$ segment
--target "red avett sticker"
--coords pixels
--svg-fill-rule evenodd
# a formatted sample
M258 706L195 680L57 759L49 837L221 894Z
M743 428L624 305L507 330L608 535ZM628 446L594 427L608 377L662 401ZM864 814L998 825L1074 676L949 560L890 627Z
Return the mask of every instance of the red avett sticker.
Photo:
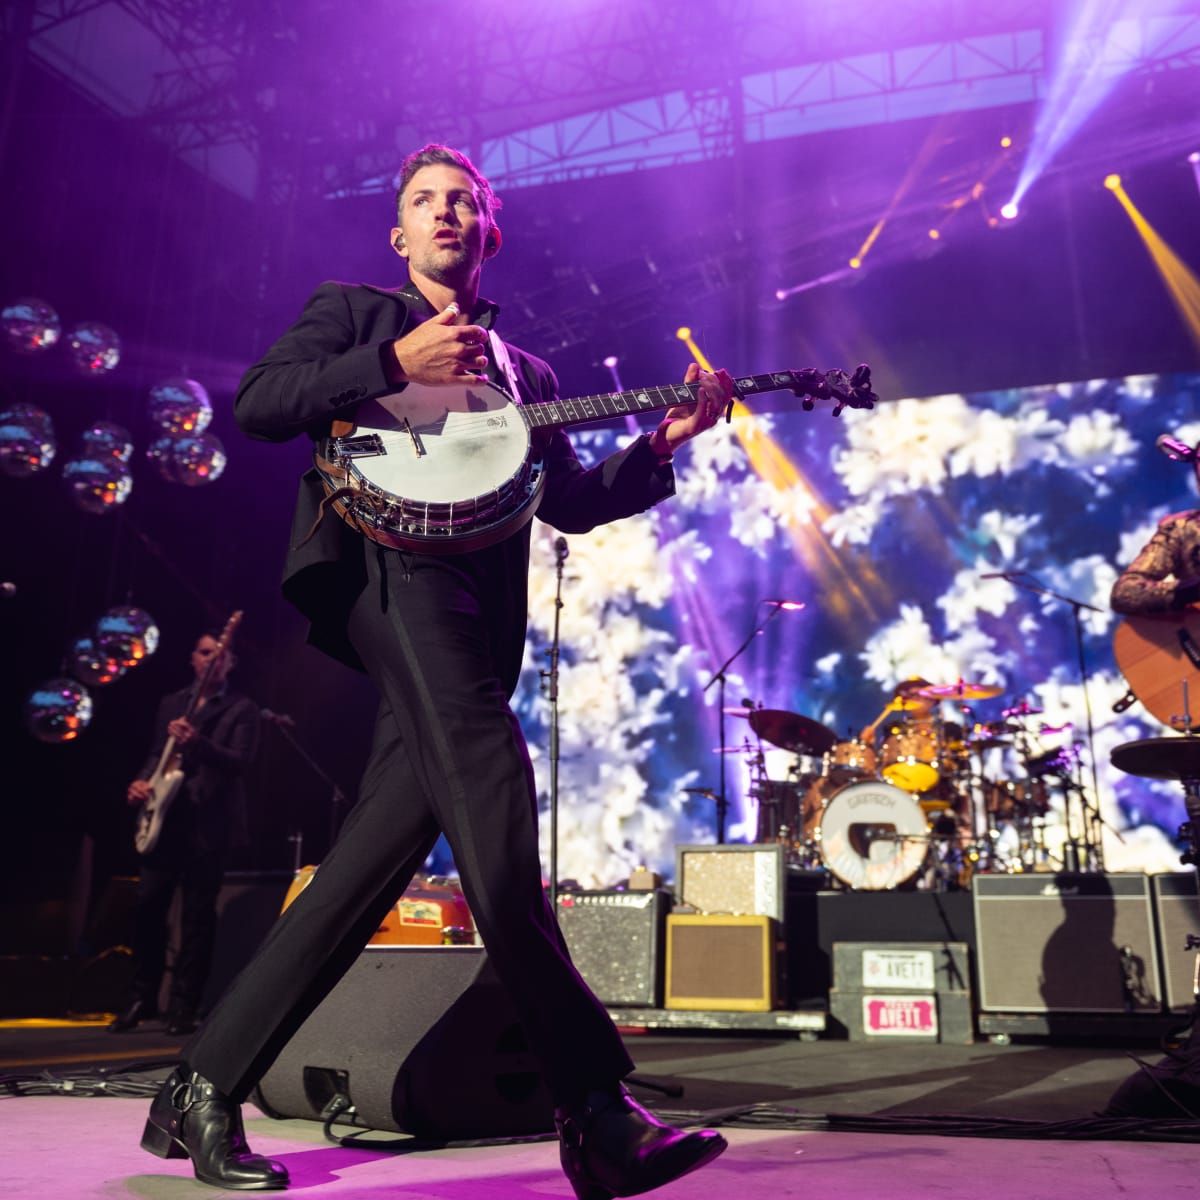
M864 996L863 1001L863 1015L864 1031L870 1035L893 1036L936 1035L938 1030L936 1003L935 998L930 996Z

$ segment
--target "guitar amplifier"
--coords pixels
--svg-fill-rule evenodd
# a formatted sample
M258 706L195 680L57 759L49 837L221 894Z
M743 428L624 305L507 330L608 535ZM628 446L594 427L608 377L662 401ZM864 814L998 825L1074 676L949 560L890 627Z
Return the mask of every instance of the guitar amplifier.
M1154 907L1158 927L1166 1006L1170 1012L1185 1013L1192 1009L1200 959L1200 951L1187 949L1188 935L1200 935L1200 897L1198 893L1196 872L1185 872L1152 876Z
M708 914L759 915L783 922L785 905L783 846L775 844L702 845L678 845L676 852L675 886L679 903Z
M558 922L576 967L602 1004L661 1007L664 946L663 931L670 897L662 890L638 891L588 891L559 894L557 898Z
M1152 920L1149 877L1139 874L1058 874L996 875L977 874L972 881L976 925L979 1009L983 1013L1153 1013L1161 1010L1159 961Z
M686 1010L766 1012L775 1007L779 925L771 918L763 915L722 915L672 914L667 917L667 954L665 1008Z

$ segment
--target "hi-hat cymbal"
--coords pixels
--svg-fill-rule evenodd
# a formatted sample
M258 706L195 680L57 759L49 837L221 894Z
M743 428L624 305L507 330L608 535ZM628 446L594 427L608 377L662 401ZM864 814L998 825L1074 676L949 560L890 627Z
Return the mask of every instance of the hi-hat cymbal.
M1001 713L1004 718L1013 717L1022 717L1042 714L1043 709L1031 706L1025 698L1022 698L1016 705L1006 708Z
M751 729L760 737L776 746L798 753L823 754L832 748L839 740L835 732L815 720L784 710L760 709L752 713L749 718Z
M1002 694L1003 688L999 686L968 682L961 679L952 684L927 686L916 693L920 697L932 700L980 700L993 698Z

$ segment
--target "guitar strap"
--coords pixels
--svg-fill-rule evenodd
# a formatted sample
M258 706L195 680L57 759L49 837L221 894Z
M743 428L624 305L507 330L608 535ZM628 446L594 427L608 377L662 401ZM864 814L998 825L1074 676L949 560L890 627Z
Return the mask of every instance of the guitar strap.
M515 370L509 354L504 344L494 330L489 330L488 335L494 361L506 380L513 402L519 405L522 401Z

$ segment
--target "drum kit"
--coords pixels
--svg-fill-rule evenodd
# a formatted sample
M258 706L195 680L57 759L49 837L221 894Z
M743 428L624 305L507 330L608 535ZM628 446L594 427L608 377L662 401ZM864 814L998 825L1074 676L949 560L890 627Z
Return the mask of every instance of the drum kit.
M939 685L920 678L900 682L875 719L856 736L841 740L828 726L796 712L753 706L725 710L746 720L750 731L741 744L724 752L743 754L751 774L750 796L758 805L757 841L782 843L792 866L826 870L839 884L851 889L882 890L911 886L945 890L966 886L975 871L1025 871L1054 869L1045 842L1046 818L1055 789L1077 787L1080 751L1074 743L1047 750L1043 739L1069 732L1069 726L1054 728L1034 721L1042 713L1023 699L1003 709L997 721L977 722L973 704L1002 696L1000 686L962 680ZM767 747L787 752L785 778L770 777Z

